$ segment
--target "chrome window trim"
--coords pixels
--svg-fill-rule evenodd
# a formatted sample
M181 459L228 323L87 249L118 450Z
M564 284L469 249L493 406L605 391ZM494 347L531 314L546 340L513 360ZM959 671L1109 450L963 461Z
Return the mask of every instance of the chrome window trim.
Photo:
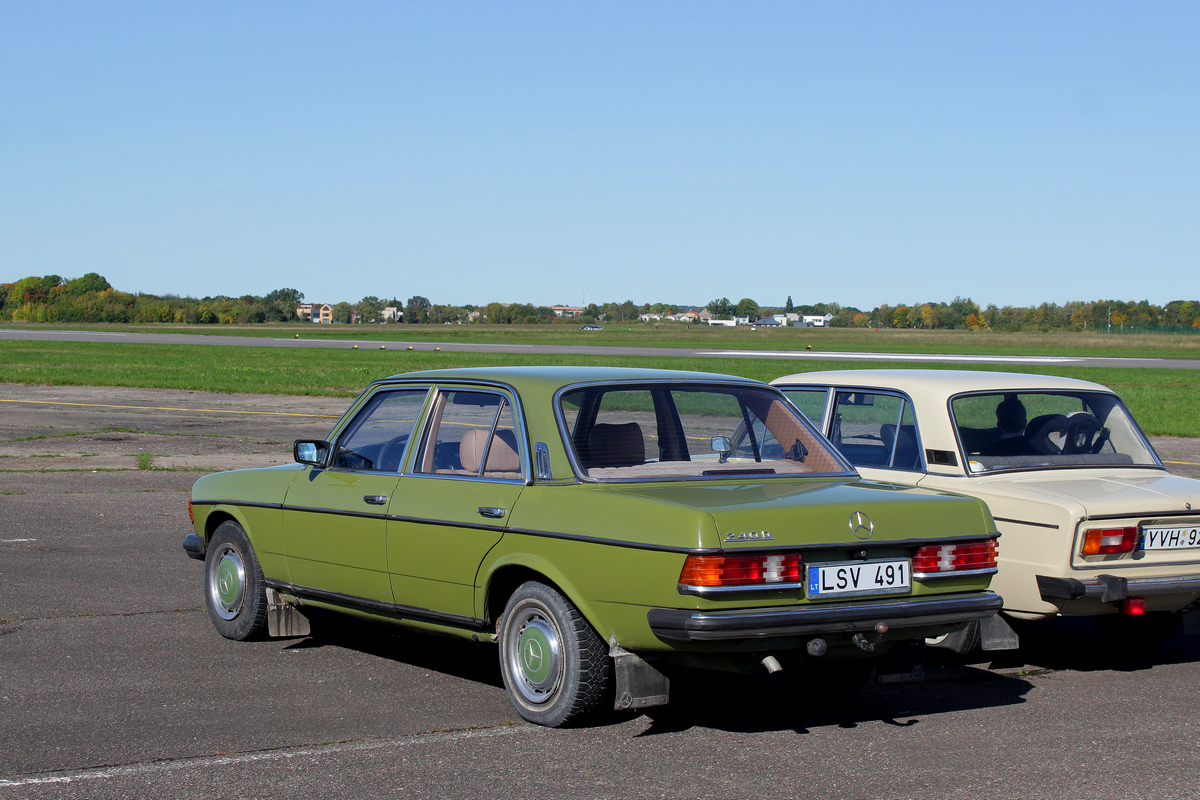
M894 441L888 465L855 465L856 468L896 470L903 472L928 474L928 466L921 434L920 424L917 418L916 405L907 393L896 389L854 385L831 384L822 430L827 439L834 412L837 407L837 397L840 392L881 394L899 398L901 401L897 424L897 432L906 406L913 408L913 425L917 443L920 466L912 469L900 468L890 466L894 461L896 447ZM793 385L798 388L802 385Z
M756 381L719 378L709 381L689 378L674 379L658 378L600 380L579 382L565 385L556 390L552 397L553 411L559 431L560 439L576 479L582 483L603 485L608 484L664 483L730 481L742 482L764 480L799 480L860 477L856 470L813 424L809 419L792 404L778 387ZM831 455L846 467L846 472L762 475L740 477L736 475L614 478L597 478L589 476L578 460L562 407L561 397L568 392L594 387L635 388L640 386L671 387L693 387L706 388L716 386L733 388L737 387L766 391L782 399L786 406L794 410L801 424L826 444Z
M962 392L951 395L947 398L946 413L959 452L963 473L968 477L981 477L987 475L1040 471L1047 469L1137 469L1156 468L1166 470L1165 466L1136 419L1120 396L1110 390L1104 391L1089 388L1073 389L1055 389L1023 388L1008 391L996 389L981 390ZM959 428L953 410L953 403L961 398L982 396L1010 394L1045 394L1073 396L1087 394L1111 397L1123 411L1133 430L1154 460L1156 464L1104 465L1057 465L1049 467L1017 467L1001 470L993 470L977 473L969 471L969 457L959 432Z

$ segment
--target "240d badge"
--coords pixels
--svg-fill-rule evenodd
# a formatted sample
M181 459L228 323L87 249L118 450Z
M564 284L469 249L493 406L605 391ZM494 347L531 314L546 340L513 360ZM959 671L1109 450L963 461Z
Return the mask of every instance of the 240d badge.
M732 533L728 533L723 540L727 542L735 541L758 540L774 540L773 535L768 531L750 531L752 532Z

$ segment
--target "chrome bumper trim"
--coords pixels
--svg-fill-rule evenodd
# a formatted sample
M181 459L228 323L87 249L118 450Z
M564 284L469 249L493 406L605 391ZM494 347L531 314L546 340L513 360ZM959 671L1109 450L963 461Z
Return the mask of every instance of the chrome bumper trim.
M879 622L885 623L893 630L982 619L997 613L1002 607L1002 598L994 592L986 591L966 595L866 602L818 604L758 610L720 611L701 611L681 609L651 609L646 616L655 635L664 640L692 642L872 631Z
M1200 575L1185 575L1129 578L1101 573L1095 579L1083 580L1072 578L1061 578L1039 575L1036 578L1042 599L1048 601L1059 599L1071 600L1099 598L1103 602L1118 602L1130 596L1147 596L1193 592L1200 593Z

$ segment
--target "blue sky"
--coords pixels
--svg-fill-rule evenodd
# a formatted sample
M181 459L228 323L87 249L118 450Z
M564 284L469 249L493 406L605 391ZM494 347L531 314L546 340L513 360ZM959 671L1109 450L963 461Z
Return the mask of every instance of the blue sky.
M0 283L31 275L101 273L123 290L200 296L258 294L289 286L320 302L422 294L436 303L659 301L698 305L721 296L767 304L832 302L861 307L971 297L981 304L1016 305L1107 298L1164 302L1200 296L1200 3L685 2L10 2L0 3Z

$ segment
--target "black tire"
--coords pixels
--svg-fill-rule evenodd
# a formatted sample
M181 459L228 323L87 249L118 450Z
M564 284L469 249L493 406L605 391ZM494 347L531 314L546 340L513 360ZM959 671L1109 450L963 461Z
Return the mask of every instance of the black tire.
M950 651L958 655L964 656L971 655L981 648L982 641L981 632L981 623L977 620L970 621L962 630L935 637L925 639L927 646Z
M575 607L555 589L535 581L529 581L517 588L506 605L500 625L500 660L503 680L508 696L522 718L529 722L550 727L557 727L580 720L597 711L610 694L612 667L607 646Z
M1180 622L1180 615L1176 613L1159 611L1136 616L1129 616L1117 614L1094 617L1095 622L1105 636L1112 644L1135 649L1153 649L1160 646L1173 636Z
M267 606L263 573L253 548L241 526L231 520L222 523L213 534L206 548L204 587L205 602L211 621L219 633L226 638L243 641L261 638L267 630Z

